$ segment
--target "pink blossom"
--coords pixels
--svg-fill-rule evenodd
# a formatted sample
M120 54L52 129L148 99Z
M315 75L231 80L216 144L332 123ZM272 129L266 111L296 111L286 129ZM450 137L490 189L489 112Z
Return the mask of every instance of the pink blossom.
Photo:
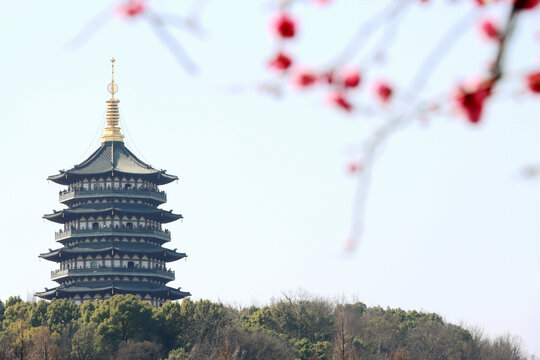
M332 1L330 0L313 0L311 1L317 5L326 5Z
M350 160L346 165L346 169L348 173L352 174L360 171L364 168L363 167L362 163L358 160Z
M360 83L361 79L360 72L355 68L345 68L340 72L339 76L341 81L345 87L352 88L357 87Z
M341 109L347 112L351 112L353 109L353 107L349 100L348 100L343 92L339 91L331 91L331 92L327 94L327 101L330 105L339 107Z
M130 0L123 3L119 4L116 10L119 16L124 17L134 17L139 15L145 12L147 8L146 0Z
M294 87L301 89L310 87L316 84L318 77L316 73L310 70L301 69L297 69L291 76L291 82Z
M286 12L284 11L271 18L270 25L271 30L277 37L285 39L294 37L296 33L296 21Z
M291 57L282 52L279 52L270 60L268 64L270 68L271 68L280 72L282 72L288 69L289 69L292 64L292 60Z
M514 0L515 5L516 3L516 8L520 10L527 10L536 8L540 3L540 0Z
M493 40L501 40L501 33L499 28L495 21L491 19L485 19L480 22L480 30L483 35L488 39Z
M454 98L458 106L458 107L470 122L475 124L480 121L485 103L491 94L494 83L494 80L489 79L479 83L471 88L468 88L464 86L460 86L457 91Z
M527 86L531 92L538 94L540 93L540 71L536 71L527 75L526 78Z
M379 81L379 82L375 84L374 89L375 96L382 102L384 103L388 103L391 99L393 94L393 89L391 85L388 82L384 81Z

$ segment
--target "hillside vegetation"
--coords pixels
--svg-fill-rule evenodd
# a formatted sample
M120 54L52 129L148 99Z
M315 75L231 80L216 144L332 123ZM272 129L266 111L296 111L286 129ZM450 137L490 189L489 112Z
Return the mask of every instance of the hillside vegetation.
M206 300L194 301L185 298L182 302L169 302L157 309L131 295L117 295L108 300L77 305L65 300L26 302L17 297L11 297L4 303L0 301L0 359L40 360L67 359L79 360L124 359L153 359L184 360L188 359L237 360L276 359L329 360L383 359L394 360L520 360L534 358L521 351L519 340L508 335L490 339L481 333L448 323L437 314L378 307L368 307L362 303L340 304L328 300L306 296L285 297L265 307L237 308Z

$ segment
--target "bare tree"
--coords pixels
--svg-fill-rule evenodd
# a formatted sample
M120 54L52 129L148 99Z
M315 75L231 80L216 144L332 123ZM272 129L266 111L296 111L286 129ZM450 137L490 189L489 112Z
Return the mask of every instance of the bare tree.
M335 311L334 329L333 354L333 360L355 360L359 359L358 353L353 344L353 337L350 331L349 319L348 318L344 306L338 305Z
M30 360L58 360L62 358L60 349L56 342L59 340L59 335L56 333L51 333L49 329L44 326L40 326L37 330L33 338L33 345L28 358Z

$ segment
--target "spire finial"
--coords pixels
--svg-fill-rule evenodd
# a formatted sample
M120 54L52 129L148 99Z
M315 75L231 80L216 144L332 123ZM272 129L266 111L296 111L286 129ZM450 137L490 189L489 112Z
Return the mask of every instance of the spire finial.
M114 94L118 92L118 87L114 81L114 64L116 60L113 58L111 58L112 74L112 80L107 87L108 91L111 95L111 99L106 101L108 105L107 110L107 127L105 128L105 132L102 136L102 142L116 141L123 142L123 137L118 126L120 117L118 107L119 100L114 98Z
M114 57L110 59L112 68L112 79L111 83L109 83L107 88L109 92L111 95L111 99L114 99L114 95L117 91L118 93L118 87L114 81L114 67L115 59Z

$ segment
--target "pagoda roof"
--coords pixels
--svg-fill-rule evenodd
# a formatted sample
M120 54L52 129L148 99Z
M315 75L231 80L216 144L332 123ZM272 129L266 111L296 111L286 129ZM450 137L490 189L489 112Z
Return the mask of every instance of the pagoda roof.
M90 204L86 203L58 211L55 211L51 214L45 214L43 217L48 220L58 223L64 223L71 220L80 218L85 215L96 216L110 213L112 215L118 214L133 215L138 215L156 219L163 223L168 223L183 218L182 214L176 214L172 213L172 210L168 211L147 205L123 203L114 203Z
M120 141L108 141L103 143L100 147L83 162L68 170L61 170L58 174L49 176L47 179L63 185L71 184L74 180L108 174L112 176L123 175L134 175L149 178L158 185L166 184L178 179L178 176L167 174L165 170L158 170L140 160Z
M64 284L52 289L47 289L42 292L36 292L36 296L46 299L69 297L71 298L78 294L82 297L86 294L98 294L96 293L116 295L117 294L133 293L143 295L148 294L174 300L183 298L192 294L157 283L134 281L86 281L72 283L68 285Z
M41 258L52 261L59 261L66 258L68 259L82 255L111 253L111 255L136 254L143 254L158 257L168 262L171 261L175 261L188 256L184 253L180 253L173 250L146 243L139 243L120 241L115 242L106 242L84 243L80 243L50 251L39 255Z

